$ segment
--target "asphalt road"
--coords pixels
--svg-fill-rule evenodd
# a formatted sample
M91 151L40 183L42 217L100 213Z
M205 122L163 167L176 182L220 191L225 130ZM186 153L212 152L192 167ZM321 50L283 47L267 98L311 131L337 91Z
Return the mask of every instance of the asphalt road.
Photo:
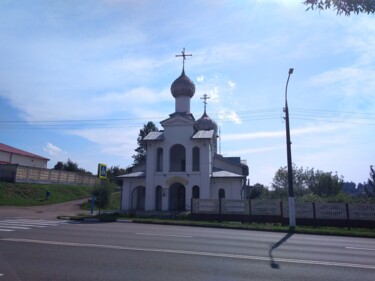
M116 223L99 223L63 224L53 227L34 228L9 232L0 232L0 281L11 280L128 280L132 281L157 280L275 280L375 280L375 239L369 239L306 235L236 230L138 224L118 222Z

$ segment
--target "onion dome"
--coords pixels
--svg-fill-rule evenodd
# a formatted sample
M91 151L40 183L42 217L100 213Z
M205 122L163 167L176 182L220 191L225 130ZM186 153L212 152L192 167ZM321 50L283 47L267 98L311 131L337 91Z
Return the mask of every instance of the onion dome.
M216 122L209 117L206 113L205 111L201 118L199 118L196 122L196 128L199 130L214 130L216 133L217 131L217 126Z
M195 86L194 84L189 77L186 76L184 70L183 70L181 75L172 83L171 87L171 91L172 95L176 98L184 96L190 97L190 98L194 96L195 90Z

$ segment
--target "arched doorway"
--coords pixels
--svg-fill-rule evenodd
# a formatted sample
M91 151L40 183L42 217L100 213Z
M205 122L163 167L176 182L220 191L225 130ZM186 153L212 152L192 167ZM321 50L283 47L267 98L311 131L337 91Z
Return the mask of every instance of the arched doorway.
M145 210L145 187L143 186L139 186L135 188L134 188L132 192L131 209L140 210Z
M185 200L186 200L185 190L185 186L180 183L175 183L170 186L169 195L169 209L172 210L181 210L179 211L185 210L186 206Z
M155 195L155 210L159 211L162 210L162 188L159 184L159 186L156 186Z

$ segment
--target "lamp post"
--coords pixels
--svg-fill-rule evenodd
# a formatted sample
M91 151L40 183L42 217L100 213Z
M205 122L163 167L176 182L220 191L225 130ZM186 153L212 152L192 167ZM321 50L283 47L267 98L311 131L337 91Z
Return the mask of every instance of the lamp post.
M295 209L294 192L293 187L293 169L292 165L291 146L290 134L289 119L289 113L287 99L287 92L290 75L293 74L293 68L290 68L288 74L285 91L285 108L284 108L286 124L286 138L287 154L288 176L288 193L289 215L289 226L291 231L293 231L294 230L296 226Z

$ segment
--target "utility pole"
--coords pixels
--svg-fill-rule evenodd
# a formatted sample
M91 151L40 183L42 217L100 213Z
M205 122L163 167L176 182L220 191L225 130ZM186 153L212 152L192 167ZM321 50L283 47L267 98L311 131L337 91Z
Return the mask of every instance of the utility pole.
M293 68L290 68L288 74L285 91L285 108L284 108L286 124L286 138L287 154L288 176L288 193L289 215L289 225L290 231L294 231L294 230L296 226L295 209L295 205L293 185L293 169L292 165L291 146L290 134L289 117L289 113L287 99L287 92L290 75L293 74Z

